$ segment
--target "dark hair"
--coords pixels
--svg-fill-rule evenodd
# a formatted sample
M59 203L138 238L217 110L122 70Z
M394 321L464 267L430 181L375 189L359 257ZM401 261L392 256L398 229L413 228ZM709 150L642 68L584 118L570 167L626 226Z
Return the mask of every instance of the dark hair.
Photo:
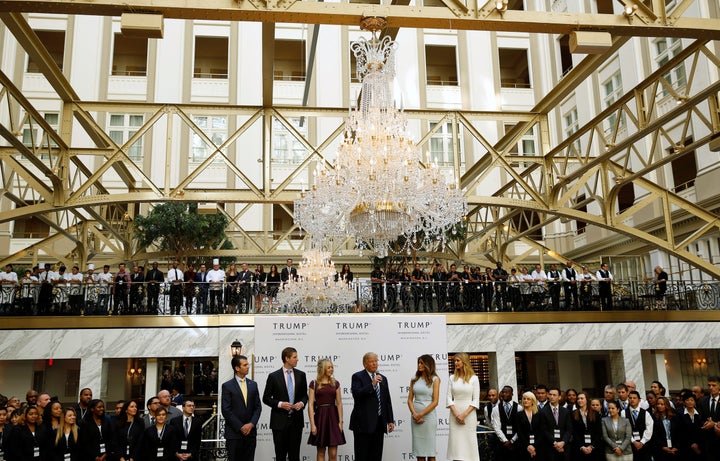
M623 389L627 390L627 386L623 383L621 383L615 386L616 391L619 390Z
M233 374L235 371L235 367L236 367L240 366L240 361L243 360L247 360L247 357L243 355L237 355L232 357L231 361L231 365L233 370Z
M637 390L633 390L628 392L628 395L636 395L640 400L640 394Z
M147 400L146 404L146 408L150 406L153 400L157 399L157 397L155 396L153 396Z
M281 356L283 363L285 363L287 359L291 358L294 353L298 353L296 349L292 347L287 347L282 350L281 355Z
M128 420L127 410L130 404L134 402L133 400L129 400L124 402L119 414L115 420L118 428L123 428ZM143 420L140 416L140 412L138 411L133 418L133 422L140 422ZM152 401L152 399L149 400Z
M657 381L652 381L651 385L652 383L657 384L661 391L660 396L665 396L666 392L666 389L661 382L656 380Z
M720 383L720 376L714 375L712 375L707 378L708 383L709 382L713 382Z
M537 384L534 389L537 390L545 390L546 392L548 391L548 387L546 385L542 384Z
M413 384L419 380L424 379L428 386L432 386L434 376L437 376L436 369L436 364L434 358L428 354L424 354L418 357L418 362L422 363L425 369L425 372L416 371L415 377L411 380Z

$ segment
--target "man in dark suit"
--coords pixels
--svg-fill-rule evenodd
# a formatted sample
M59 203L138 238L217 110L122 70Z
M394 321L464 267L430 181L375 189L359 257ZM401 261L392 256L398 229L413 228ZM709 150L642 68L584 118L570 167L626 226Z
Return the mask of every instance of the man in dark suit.
M182 411L182 417L173 418L168 424L175 427L179 445L175 454L180 461L195 460L199 460L199 453L201 441L202 429L202 423L198 418L194 416L195 406L194 401L187 399L183 402Z
M363 363L364 369L352 375L351 388L354 404L351 415L349 428L354 432L354 447L355 461L378 461L382 459L384 434L393 432L395 426L388 383L384 376L377 373L378 363L378 355L369 351L363 357Z
M560 390L556 387L551 387L548 391L548 403L539 413L543 430L545 442L547 449L545 459L549 461L569 461L570 443L572 435L572 426L569 409L560 406Z
M652 447L648 445L652 437L654 421L652 415L644 409L640 407L640 394L635 390L628 392L628 407L620 414L628 419L631 425L632 435L632 441L633 461L647 461L651 459L652 451Z
M297 281L297 269L293 265L293 259L287 259L285 267L281 270L281 280L283 284L288 282L290 278Z
M221 411L226 423L225 428L226 445L228 452L228 461L250 461L254 459L257 433L256 427L261 413L261 401L258 389L257 383L248 378L249 365L247 357L239 355L232 358L231 364L235 373L233 378L222 384L222 390Z
M271 408L270 424L273 434L273 440L275 451L275 461L285 461L287 457L291 461L299 461L299 454L304 423L304 416L303 412L308 400L307 391L308 387L305 373L295 368L298 362L297 351L291 347L286 347L281 354L284 367L269 374L263 396L263 402Z
M145 277L145 281L147 284L147 309L150 314L156 314L158 311L160 286L165 280L165 276L163 272L158 269L158 263L153 261L152 268L147 273Z
M709 395L703 397L698 405L698 411L705 420L702 427L706 442L705 448L703 450L707 461L720 459L720 376L708 376L708 385Z
M602 405L601 416L603 417L608 416L608 404L612 402L618 403L616 398L615 389L612 385L606 385L604 389L604 400L602 401ZM617 408L620 408L619 403Z

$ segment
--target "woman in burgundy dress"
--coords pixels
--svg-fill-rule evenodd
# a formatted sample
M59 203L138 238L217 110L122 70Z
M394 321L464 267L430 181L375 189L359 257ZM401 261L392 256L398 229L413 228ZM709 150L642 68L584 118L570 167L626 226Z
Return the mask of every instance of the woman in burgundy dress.
M309 385L308 415L311 427L311 433L308 440L309 444L317 447L317 461L325 461L326 448L329 461L337 458L337 446L346 443L343 430L343 411L341 394L339 382L334 379L333 374L334 368L332 362L328 359L321 359L317 366L317 379L312 381Z

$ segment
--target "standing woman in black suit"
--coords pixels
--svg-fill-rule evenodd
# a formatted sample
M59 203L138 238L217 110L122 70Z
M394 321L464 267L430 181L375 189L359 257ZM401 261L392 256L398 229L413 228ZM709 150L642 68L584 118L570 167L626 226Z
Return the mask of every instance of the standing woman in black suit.
M54 442L52 453L54 461L80 461L81 457L81 449L79 443L77 416L74 408L66 407L63 411L63 417L61 420L53 442Z
M38 407L27 407L21 416L17 425L12 432L12 440L7 441L11 446L11 450L7 450L8 454L12 454L11 461L46 461L49 457L49 443L50 435L47 430L46 426L41 425L42 419L39 412Z
M679 451L677 447L680 445L680 434L679 425L669 401L665 396L659 396L655 404L654 415L653 435L651 441L653 449L653 459L656 461L666 461L683 459L678 456Z
M167 423L167 411L164 407L160 407L156 412L155 419L155 424L146 429L143 435L140 459L144 460L171 461L176 459L175 455L179 447L178 438L174 428Z
M270 269L270 272L266 275L267 291L267 295L269 307L269 313L273 313L273 304L277 295L280 286L281 280L281 276L277 270L277 266L273 264Z
M122 408L115 420L115 446L117 447L116 458L119 461L127 461L140 459L141 455L140 451L141 447L142 439L145 428L144 422L139 414L137 403L133 399L124 403Z
M83 459L87 461L105 461L113 458L115 451L114 438L112 425L105 416L105 411L104 402L99 399L92 399L88 406L88 415L83 423L81 427L79 438L82 442L83 452Z
M584 392L580 392L577 396L576 404L577 408L572 414L573 436L573 442L571 452L571 459L574 461L602 461L604 456L601 421L601 417L598 412L590 408L588 395Z
M696 409L696 402L695 397L691 392L687 392L682 395L685 408L684 413L678 416L678 429L680 433L679 459L686 461L700 461L703 459L704 437L702 426L705 420Z
M543 460L543 456L544 450L542 444L543 434L541 424L541 420L538 414L537 400L535 396L532 392L525 392L522 396L521 404L523 408L516 413L513 426L516 431L517 437L515 444L518 460Z

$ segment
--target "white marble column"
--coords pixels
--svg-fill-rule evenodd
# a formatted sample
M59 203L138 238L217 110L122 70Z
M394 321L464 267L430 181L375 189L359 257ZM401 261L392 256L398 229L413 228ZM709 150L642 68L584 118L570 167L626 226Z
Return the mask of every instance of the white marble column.
M497 376L497 383L498 391L503 387L507 385L512 386L517 397L518 391L515 357L515 350L507 345L498 348L496 352L496 369L494 371L495 376Z
M92 354L84 355L81 360L80 369L79 389L88 388L92 390L93 394L93 398L100 398L102 391L102 377L103 359L101 350L97 350Z
M636 385L637 390L643 399L645 395L645 380L643 367L641 350L638 348L629 347L626 344L622 352L625 371L625 381L633 381Z
M146 400L152 396L156 395L159 390L158 383L158 363L157 358L154 357L146 359L145 380L145 396Z
M657 376L656 380L663 384L667 389L668 383L668 379L666 366L665 361L665 356L664 352L660 352L656 351L654 355L657 372Z

